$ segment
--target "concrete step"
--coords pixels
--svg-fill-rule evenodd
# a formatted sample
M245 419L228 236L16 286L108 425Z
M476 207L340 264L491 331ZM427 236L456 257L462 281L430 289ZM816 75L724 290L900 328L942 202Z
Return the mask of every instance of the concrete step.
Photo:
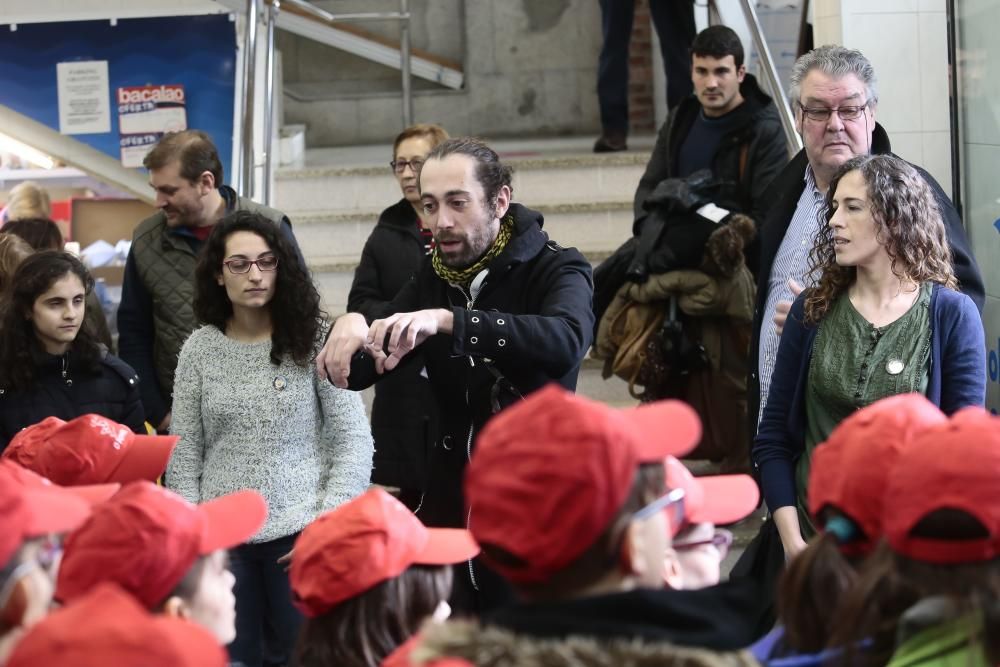
M497 142L496 146L504 161L514 168L513 187L515 200L533 208L580 203L612 203L630 201L648 160L652 137L638 137L632 142L633 150L621 153L597 154L586 152L580 138L541 140L529 143ZM363 146L346 149L313 149L307 152L305 166L281 168L276 174L275 191L276 206L290 215L294 222L298 213L352 213L378 211L399 198L398 187L388 168L389 147Z
M630 200L609 202L585 202L539 206L538 210L544 215L544 228L552 239L564 246L577 248L585 253L600 253L616 248L631 235L632 216ZM359 212L338 212L314 211L297 213L293 220L294 232L308 263L313 266L336 265L354 265L358 262L364 245L376 223L379 210L370 210Z

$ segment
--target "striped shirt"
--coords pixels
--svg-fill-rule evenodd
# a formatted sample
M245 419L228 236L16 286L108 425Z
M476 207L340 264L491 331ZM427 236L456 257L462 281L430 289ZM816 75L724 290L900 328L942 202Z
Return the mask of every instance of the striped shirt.
M758 415L758 426L764 413L780 340L773 321L779 301L790 301L794 298L788 285L789 279L793 279L805 287L809 270L808 261L815 236L819 228L819 217L825 197L816 187L811 167L807 166L804 175L805 187L775 257L769 278L767 296L759 341L759 369L761 405Z

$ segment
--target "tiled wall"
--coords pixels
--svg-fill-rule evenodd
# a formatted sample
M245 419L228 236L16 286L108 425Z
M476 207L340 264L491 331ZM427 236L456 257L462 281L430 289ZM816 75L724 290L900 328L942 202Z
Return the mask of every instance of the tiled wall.
M987 349L987 405L995 411L1000 410L1000 225L1000 182L997 178L997 171L1000 166L1000 45L996 38L996 29L1000 22L1000 4L993 0L956 0L957 44L957 70L959 93L960 144L963 210L976 257L984 277L988 297L984 314Z
M894 152L928 170L940 183L947 193L951 192L951 179L946 2L942 0L818 0L814 6L814 32L816 44L835 43L861 50L873 63L878 77L880 100L876 118L889 132Z

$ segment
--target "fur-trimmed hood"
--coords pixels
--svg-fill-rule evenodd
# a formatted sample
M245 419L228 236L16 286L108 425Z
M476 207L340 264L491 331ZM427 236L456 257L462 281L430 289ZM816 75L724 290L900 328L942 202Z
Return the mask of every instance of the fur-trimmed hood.
M481 626L471 621L453 621L443 624L431 624L425 628L420 645L416 647L411 655L411 664L432 667L435 661L445 658L460 658L480 667L572 667L606 665L621 667L740 667L759 665L748 652L716 652L704 649L681 647L665 642L651 642L640 639L601 639L579 636L544 638L525 636L497 626Z

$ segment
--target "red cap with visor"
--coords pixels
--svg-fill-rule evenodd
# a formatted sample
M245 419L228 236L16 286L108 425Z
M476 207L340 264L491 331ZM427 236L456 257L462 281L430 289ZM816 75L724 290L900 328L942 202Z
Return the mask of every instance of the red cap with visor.
M29 667L50 666L83 667L135 666L150 667L226 667L227 654L212 634L197 624L187 620L163 616L153 616L139 606L130 596L113 585L103 584L74 603L55 610L31 629L16 646L7 663L7 667Z
M412 565L450 565L473 558L480 551L468 531L460 529L428 528L400 502L381 489L373 488L360 496L324 514L305 528L295 542L290 572L294 604L308 617L320 616L344 601L354 597L380 583L397 577Z
M885 538L894 551L914 560L941 565L988 561L1000 557L1000 502L996 484L1000 477L1000 418L980 408L970 407L959 411L945 423L925 429L900 454L889 476L883 512ZM986 536L980 539L948 539L914 535L914 529L921 520L938 510L957 510L975 518L985 529Z
M514 583L541 583L577 559L598 539L623 506L634 485L640 464L661 462L669 455L681 456L693 449L701 437L701 424L694 410L680 401L661 401L619 411L551 384L495 416L481 432L466 473L464 488L470 511L470 530L480 545L495 545L524 562L519 568L484 557L490 565Z
M244 543L260 530L266 518L266 503L258 492L250 490L235 492L195 506L174 493L149 482L141 481L127 485L110 500L94 508L92 516L67 539L59 571L55 598L66 603L83 596L101 582L113 582L132 594L151 610L164 601L200 557Z
M3 456L61 485L70 486L141 480L155 481L164 471L179 437L175 436L145 435L137 434L126 427L100 415L88 414L67 422L55 417L50 417L19 432L3 452Z

